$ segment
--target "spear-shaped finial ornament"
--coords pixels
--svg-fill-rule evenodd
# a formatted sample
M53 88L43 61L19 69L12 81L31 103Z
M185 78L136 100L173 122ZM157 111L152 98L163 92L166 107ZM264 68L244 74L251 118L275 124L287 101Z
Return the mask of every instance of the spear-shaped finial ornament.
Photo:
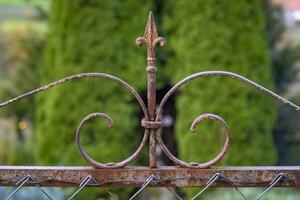
M139 37L136 39L136 43L139 47L144 44L147 46L147 63L148 65L146 69L147 73L147 99L149 118L147 123L144 119L142 124L154 122L156 114L156 73L157 69L155 65L155 48L157 44L163 47L166 43L166 39L159 37L156 28L154 17L151 11L150 11L148 19L146 25L145 32L143 37ZM157 129L150 128L149 145L149 167L156 167L156 133Z
M153 14L152 15L152 11L150 11L146 25L145 32L143 37L139 37L136 39L136 43L139 47L140 46L144 44L147 45L147 56L148 66L154 66L155 62L155 48L158 43L161 47L165 45L166 45L167 42L165 38L161 37L159 37L157 31Z

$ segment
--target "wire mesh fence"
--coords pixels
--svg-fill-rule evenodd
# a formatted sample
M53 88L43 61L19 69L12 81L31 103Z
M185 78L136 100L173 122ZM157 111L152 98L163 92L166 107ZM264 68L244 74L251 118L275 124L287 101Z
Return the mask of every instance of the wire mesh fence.
M13 199L18 192L25 187L34 187L40 194L40 199L47 199L54 200L55 198L45 190L41 186L43 185L43 181L39 181L30 175L25 176L18 179L2 179L0 183L5 183L11 185L15 185L15 189L4 198L4 200ZM219 172L214 174L208 179L202 178L198 178L206 181L204 187L190 199L193 200L200 199L210 187L216 187L216 183L222 183L224 187L230 187L234 188L237 193L243 199L248 200L247 196L239 189L238 185L245 184L249 184L249 182L244 183L230 178ZM76 199L76 195L81 191L87 187L99 187L99 189L102 189L107 192L112 199L118 199L118 195L111 192L105 187L101 187L105 184L103 180L98 180L92 175L88 175L82 179L82 181L78 182L59 180L55 180L51 179L51 181L57 181L68 184L77 185L77 188L74 193L69 196L66 200ZM269 186L259 194L257 196L254 200L264 199L262 198L275 187L281 186L288 187L283 183L292 183L294 188L300 187L300 183L299 179L293 178L284 173L278 173L276 176L269 180L264 180L263 183ZM132 196L128 197L129 200L138 199L141 192L152 184L165 183L169 180L161 179L154 175L151 175L143 181L139 183L136 182L134 183L140 185L140 187ZM173 187L165 187L169 192L176 199L183 200L184 198L179 194L177 194ZM262 181L254 181L250 183L255 187L262 183ZM116 183L123 180L115 180L109 184ZM182 179L179 177L174 177L174 179ZM239 174L237 173L234 175L239 176Z

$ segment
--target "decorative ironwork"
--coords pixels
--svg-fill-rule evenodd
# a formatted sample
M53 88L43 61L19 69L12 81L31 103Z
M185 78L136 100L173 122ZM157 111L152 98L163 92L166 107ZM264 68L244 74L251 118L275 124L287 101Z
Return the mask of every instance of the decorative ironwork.
M11 99L0 104L0 108L20 100L24 98L49 89L56 86L76 79L89 78L97 78L108 79L117 83L123 87L133 95L141 107L144 115L144 117L141 121L141 126L145 129L143 138L139 146L134 153L124 160L116 163L111 162L107 163L101 163L95 160L88 155L83 148L80 142L80 135L82 127L90 120L93 118L99 118L105 120L107 123L109 128L113 128L113 119L105 113L92 113L83 118L78 127L76 133L76 143L80 152L84 159L96 168L111 168L115 169L124 167L137 158L147 142L149 141L149 168L157 168L156 147L158 144L168 158L173 161L175 165L185 168L207 168L213 165L222 159L228 149L230 141L230 131L224 119L214 114L207 113L199 115L192 123L191 127L191 131L194 132L197 126L203 121L208 119L217 121L226 131L225 143L223 147L216 157L204 163L196 163L194 162L188 163L174 156L165 145L161 137L164 124L161 121L160 117L164 106L172 94L185 84L195 79L210 76L223 76L235 79L251 86L285 104L299 111L300 107L258 84L244 77L234 73L225 71L206 71L193 74L181 80L170 89L163 98L156 111L156 74L157 70L155 62L155 49L158 43L161 47L167 44L166 39L158 36L158 35L153 15L150 11L146 26L144 36L136 39L137 46L146 45L147 49L147 65L146 69L147 77L147 107L146 105L136 90L130 85L121 79L112 75L101 73L84 73L71 76L56 81ZM88 181L84 182L83 187L80 187L79 192L90 181L91 177L87 174L86 177L89 177Z
M260 199L274 187L291 187L300 188L300 171L299 167L221 167L217 168L213 167L209 169L196 169L171 167L149 168L140 168L108 169L99 169L91 167L15 167L0 167L0 186L18 186L5 199L9 199L15 195L21 188L28 186L34 186L49 199L54 199L40 186L55 187L79 187L68 199L73 199L82 190L86 187L101 187L110 195L112 199L118 199L115 194L111 193L106 187L122 187L127 186L142 187L129 199L134 199L147 187L166 187L177 199L184 200L171 188L176 187L203 187L203 189L194 196L191 200L195 200L207 190L211 187L233 187L243 199L249 199L237 187L268 187L257 196L256 200Z

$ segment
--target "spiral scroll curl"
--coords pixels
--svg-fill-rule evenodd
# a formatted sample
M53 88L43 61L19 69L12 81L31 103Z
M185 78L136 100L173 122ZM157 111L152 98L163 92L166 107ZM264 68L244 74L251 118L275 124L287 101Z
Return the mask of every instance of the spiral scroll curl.
M121 79L112 75L103 73L83 73L74 75L58 80L36 89L8 100L0 104L0 108L8 105L18 101L22 99L47 90L51 88L65 83L76 79L89 78L102 78L111 80L117 83L123 87L133 95L138 102L141 107L144 114L144 119L148 121L149 119L147 108L142 99L135 89L130 85ZM126 159L120 162L116 163L101 163L94 160L86 153L80 143L80 131L83 126L87 122L91 119L96 117L104 119L108 122L109 127L113 127L113 122L112 118L107 115L103 113L92 113L85 117L80 123L77 129L76 136L76 142L80 152L87 161L96 167L101 168L120 168L126 165L134 160L140 153L144 146L147 142L149 133L149 130L145 129L144 135L140 144L136 151L132 155Z
M157 138L158 143L162 149L169 159L173 161L176 164L182 167L195 168L206 168L216 163L222 159L227 151L229 146L230 140L230 131L228 126L225 121L220 116L213 114L208 113L200 115L192 122L191 128L191 131L194 132L197 125L201 123L203 121L207 119L209 119L217 121L222 126L226 129L226 137L225 142L222 149L218 154L218 155L211 160L204 163L198 163L194 162L188 163L184 161L179 159L172 154L165 145L163 141L162 142L161 133L162 129L157 130L159 131L156 138Z
M254 82L240 75L231 72L225 71L204 71L188 76L180 81L169 90L163 98L161 102L158 107L155 121L159 122L162 111L165 104L172 94L185 84L197 78L205 77L210 76L223 76L238 80L247 84L252 87L256 88L256 89L289 106L293 108L297 111L300 111L300 107L273 92ZM230 132L228 127L225 121L220 117L216 115L207 113L209 114L203 114L197 117L192 123L191 130L194 131L196 126L205 119L212 119L218 121L226 130L226 137L224 145L222 149L215 158L204 163L188 163L177 158L173 155L165 145L161 137L162 129L159 129L157 132L156 138L160 146L169 159L179 166L183 167L194 168L205 168L210 166L222 159L226 152L229 146L230 137Z
M119 168L123 167L136 158L147 142L149 131L145 129L144 137L139 147L138 148L131 156L124 160L120 162L116 163L112 162L106 163L100 163L93 159L86 153L81 145L80 140L80 134L81 130L85 123L86 123L93 118L98 118L106 120L107 123L109 128L112 128L114 124L113 119L109 116L103 113L92 113L83 118L83 119L80 123L76 131L76 143L79 150L84 159L90 163L94 166L98 168Z
M152 46L153 48L156 47L157 44L161 45L159 46L161 47L165 46L167 44L167 40L165 38L161 37L156 38L153 42L154 43L150 43L144 38L146 37L138 37L135 42L137 46L142 46L143 44L147 44L148 46Z
M137 46L148 45L146 46L151 47L152 50L152 52L158 43L160 46L161 47L165 46L167 44L167 40L166 39L162 37L158 37L153 40L155 41L149 41L144 37L138 37L135 42Z

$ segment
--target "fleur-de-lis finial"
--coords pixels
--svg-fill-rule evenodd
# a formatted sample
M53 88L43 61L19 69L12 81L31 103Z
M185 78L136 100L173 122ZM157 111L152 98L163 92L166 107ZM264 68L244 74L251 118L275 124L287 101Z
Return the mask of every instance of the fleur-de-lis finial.
M143 37L139 37L136 39L136 43L139 47L140 46L144 44L147 45L147 56L148 66L153 66L155 63L155 48L158 43L161 47L165 45L166 45L167 42L165 38L161 37L159 37L157 31L155 23L154 17L151 11L150 11L146 25L145 32Z
M147 99L149 118L148 124L155 122L156 110L156 73L157 69L155 66L155 48L157 44L163 47L166 43L166 39L159 37L156 28L154 17L151 11L150 11L148 19L146 25L145 32L143 37L139 37L136 39L136 43L139 47L144 44L147 46L147 66L146 70L147 74ZM156 167L156 129L150 129L149 144L149 167ZM145 121L144 122L145 125Z

